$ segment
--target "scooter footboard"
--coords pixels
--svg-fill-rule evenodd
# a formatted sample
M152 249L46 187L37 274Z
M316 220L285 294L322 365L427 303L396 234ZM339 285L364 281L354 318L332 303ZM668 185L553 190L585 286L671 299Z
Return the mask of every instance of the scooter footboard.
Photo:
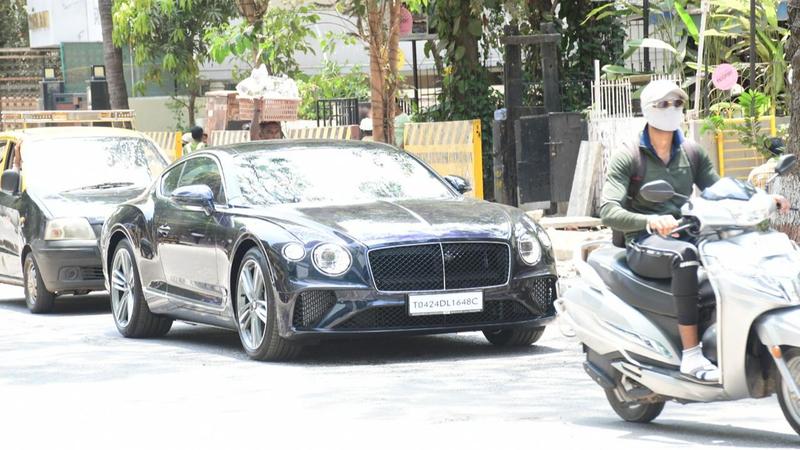
M564 292L556 304L559 320L565 321L574 332L579 340L599 354L606 354L616 352L628 352L640 355L654 361L660 361L666 364L676 366L680 364L679 353L663 332L650 322L639 312L606 290L600 291L580 281Z
M757 319L755 323L755 328L759 338L764 345L768 347L779 346L790 346L800 348L800 307L791 307L777 310L773 310L764 314Z

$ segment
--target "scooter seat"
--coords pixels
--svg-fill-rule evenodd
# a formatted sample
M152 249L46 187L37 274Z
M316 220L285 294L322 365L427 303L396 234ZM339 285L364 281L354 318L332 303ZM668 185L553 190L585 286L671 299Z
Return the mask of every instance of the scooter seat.
M671 279L652 279L640 277L628 267L626 259L626 250L609 246L594 250L588 257L588 264L595 269L601 278L612 292L629 305L637 309L677 319L676 305L671 292ZM702 276L700 280L700 307L711 306L715 304L715 295L707 277Z

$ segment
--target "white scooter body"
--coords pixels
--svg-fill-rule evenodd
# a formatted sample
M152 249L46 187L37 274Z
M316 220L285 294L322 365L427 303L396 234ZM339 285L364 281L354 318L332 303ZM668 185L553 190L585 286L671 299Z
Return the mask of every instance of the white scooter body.
M721 383L708 383L690 379L679 372L681 349L676 320L670 330L670 318L643 309L647 298L635 298L637 292L666 295L671 293L653 290L652 280L641 279L623 270L625 249L615 248L608 242L589 242L577 248L574 259L580 278L556 303L560 321L572 329L587 351L587 361L584 366L590 376L608 392L615 392L619 401L645 404L674 400L681 402L706 402L766 397L777 391L796 404L793 418L784 410L787 418L800 434L800 390L797 386L800 374L790 371L783 357L785 351L800 347L800 250L786 235L763 227L763 223L775 209L773 198L760 191L748 200L694 198L685 205L682 212L686 221L694 224L694 230L699 236L700 280L707 279L714 293L706 310L714 326L701 327L705 350L716 350L715 358L721 373ZM731 179L719 183L732 183Z

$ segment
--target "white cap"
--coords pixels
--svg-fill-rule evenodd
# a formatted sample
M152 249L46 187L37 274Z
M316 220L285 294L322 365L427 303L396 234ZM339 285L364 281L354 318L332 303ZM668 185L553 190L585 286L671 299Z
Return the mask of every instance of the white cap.
M651 82L642 90L640 97L641 105L643 109L647 106L663 100L676 99L681 99L688 102L688 94L675 83L667 80L656 80Z
M370 118L364 118L360 123L359 128L363 131L373 131L373 120Z
M182 136L182 142L183 144L187 144L191 143L192 139L192 137L191 132L185 132Z

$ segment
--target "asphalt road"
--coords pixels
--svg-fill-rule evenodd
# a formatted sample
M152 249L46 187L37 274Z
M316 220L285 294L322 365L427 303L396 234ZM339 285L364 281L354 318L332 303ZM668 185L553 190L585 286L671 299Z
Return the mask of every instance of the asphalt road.
M582 372L579 346L551 327L537 346L512 351L490 347L478 332L445 336L328 342L309 349L299 361L290 364L260 363L247 360L235 333L207 327L177 324L164 339L132 340L122 338L113 326L106 295L60 298L55 314L35 316L27 313L19 288L0 287L0 449L181 449L278 448L402 448L406 449L585 448L655 449L670 448L800 448L800 440L785 423L776 399L705 405L669 405L655 423L643 426L622 423L610 410L600 389Z

